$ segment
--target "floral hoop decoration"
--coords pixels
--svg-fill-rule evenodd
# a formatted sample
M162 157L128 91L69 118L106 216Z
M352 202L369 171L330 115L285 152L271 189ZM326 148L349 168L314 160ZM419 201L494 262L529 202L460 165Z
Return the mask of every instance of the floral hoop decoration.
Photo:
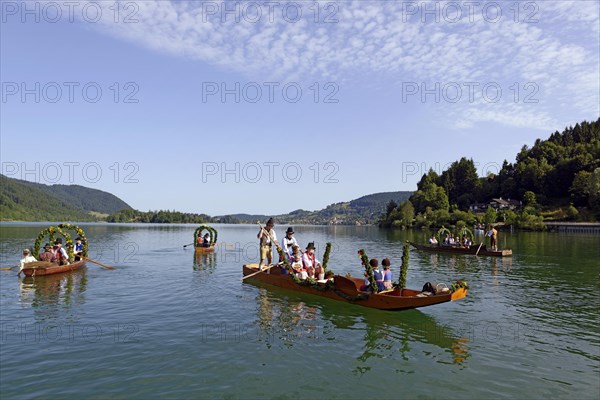
M457 281L451 285L450 290L452 292L454 292L462 288L463 288L466 290L468 290L469 289L468 282L459 280Z
M358 252L359 257L361 260L365 268L366 276L368 279L370 283L371 291L372 289L374 293L378 293L378 289L376 281L374 275L374 273L369 261L370 261L364 249L360 249Z
M33 255L38 256L40 252L42 242L46 236L49 236L49 240L52 244L55 240L56 234L59 234L64 237L65 241L65 247L69 258L69 262L72 262L74 259L74 255L73 251L74 247L72 238L68 233L64 231L59 227L51 226L39 232L34 245L34 251Z
M202 247L198 245L198 237L201 236L202 232L205 230L207 230L209 234L210 240L209 244L211 248L212 247L217 243L217 238L218 234L216 230L212 227L207 225L201 225L195 230L194 235L194 247Z
M76 232L77 236L81 239L82 245L82 255L85 257L89 256L88 255L88 241L86 237L85 232L79 227L75 225L71 224L59 224L58 227L59 228L63 230L71 230Z
M473 242L474 244L475 239L474 235L471 229L465 226L466 227L462 227L457 233L456 239L457 238L463 239L461 238L465 235L467 235L468 236L472 244Z
M448 234L452 234L452 232L447 228L443 226L438 230L436 237L439 243L441 244L443 241L442 236L444 233Z

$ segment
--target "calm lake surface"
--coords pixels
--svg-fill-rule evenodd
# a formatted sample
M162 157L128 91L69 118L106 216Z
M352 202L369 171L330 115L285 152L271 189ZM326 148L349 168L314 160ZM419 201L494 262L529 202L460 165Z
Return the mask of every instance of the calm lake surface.
M24 398L322 398L355 399L410 398L522 398L597 399L600 394L600 339L599 308L600 236L578 234L500 232L499 247L513 249L513 258L437 255L411 251L407 287L420 288L428 281L451 283L461 278L472 287L466 299L416 310L387 312L242 282L241 264L257 261L257 227L246 225L216 225L220 243L236 244L196 259L193 249L182 246L192 242L195 225L145 225L81 224L91 244L89 257L117 268L112 271L90 263L78 272L31 279L16 278L16 271L0 271L0 398ZM334 243L329 265L336 273L362 275L357 249L364 248L370 257L390 257L396 281L404 240L426 241L427 232L384 231L374 227L333 227L295 226L296 236L302 246L315 240L320 259L327 241ZM2 268L16 264L24 247L32 248L36 235L49 224L2 224L0 234ZM279 240L287 227L275 226Z

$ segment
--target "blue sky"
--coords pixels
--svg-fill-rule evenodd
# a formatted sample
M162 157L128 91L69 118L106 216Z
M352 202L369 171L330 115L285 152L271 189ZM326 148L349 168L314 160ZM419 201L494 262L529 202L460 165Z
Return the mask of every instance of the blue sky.
M379 191L414 190L419 177L431 167L439 171L462 156L475 159L481 175L497 171L505 158L512 162L520 147L582 120L595 120L600 115L599 2L598 1L445 2L342 1L278 2L123 1L25 2L2 1L1 46L1 144L2 174L43 183L73 183L109 191L139 210L167 209L216 215L239 212L277 214L301 208L311 210Z

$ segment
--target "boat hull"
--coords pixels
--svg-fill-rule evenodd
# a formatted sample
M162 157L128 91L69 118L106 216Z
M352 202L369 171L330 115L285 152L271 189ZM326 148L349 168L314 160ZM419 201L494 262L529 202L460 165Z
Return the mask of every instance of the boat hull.
M215 249L215 246L211 246L213 247L195 247L195 250L196 254L212 253Z
M247 279L261 282L270 285L298 292L306 293L371 308L383 310L402 310L423 307L460 299L467 295L467 289L461 288L455 292L428 296L422 295L422 291L407 289L397 290L379 294L358 291L364 280L357 278L348 278L338 275L334 276L334 288L320 290L311 286L304 286L296 283L290 275L281 275L279 267L273 267L268 271L258 273ZM243 275L245 276L256 273L258 269L258 264L243 265ZM326 286L322 282L321 287Z
M458 254L478 255L487 256L503 257L512 256L512 250L507 249L494 251L495 250L487 250L485 246L481 246L481 249L479 249L479 245L474 245L467 247L442 246L440 245L435 246L429 245L422 245L409 242L410 244L418 250L437 253Z
M84 260L65 265L59 265L54 263L46 262L38 262L26 263L22 271L21 271L24 275L28 277L33 276L38 276L51 275L60 273L73 271L78 269L86 264Z

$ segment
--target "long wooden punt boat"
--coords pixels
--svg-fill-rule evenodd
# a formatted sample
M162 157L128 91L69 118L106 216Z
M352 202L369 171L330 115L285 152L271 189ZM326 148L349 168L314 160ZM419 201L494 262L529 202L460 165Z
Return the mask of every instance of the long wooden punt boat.
M448 291L447 293L426 295L423 291L407 289L397 289L383 293L362 292L359 289L363 283L363 279L353 277L349 278L335 274L332 285L320 282L318 288L311 285L304 285L296 283L291 275L283 275L278 267L274 267L267 271L258 272L258 264L248 264L243 266L243 275L256 274L247 279L291 290L315 295L366 307L384 310L402 310L428 306L460 299L467 296L467 289L461 287L452 293Z
M33 262L25 264L22 272L26 277L35 276L40 276L56 274L60 273L73 271L78 269L86 264L85 260L81 260L67 265L59 265L55 263L40 261Z
M215 247L214 245L209 247L196 246L195 249L196 254L212 253L215 249Z
M440 253L459 254L467 254L487 256L492 256L501 257L512 256L512 250L508 249L502 250L488 250L485 245L481 246L481 249L479 249L479 245L472 245L468 247L453 246L435 245L422 245L411 242L408 242L418 250Z

